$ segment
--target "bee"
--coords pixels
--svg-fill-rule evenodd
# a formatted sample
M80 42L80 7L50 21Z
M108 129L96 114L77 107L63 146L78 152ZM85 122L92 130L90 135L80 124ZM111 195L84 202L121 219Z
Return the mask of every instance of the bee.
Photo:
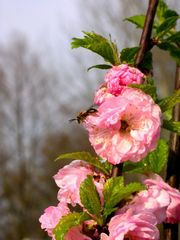
M91 107L85 111L80 112L77 116L78 117L69 120L70 122L75 121L77 121L79 124L85 120L85 118L91 114L98 112L96 111L98 110L93 107Z

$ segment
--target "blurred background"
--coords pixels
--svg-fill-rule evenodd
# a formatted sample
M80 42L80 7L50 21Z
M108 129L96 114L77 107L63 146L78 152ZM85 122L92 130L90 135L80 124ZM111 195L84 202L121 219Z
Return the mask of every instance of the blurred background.
M94 92L103 81L104 70L92 70L87 73L87 68L95 64L103 63L102 59L84 49L70 50L71 37L82 37L82 30L89 31L94 31L107 37L111 34L112 39L116 41L120 51L123 47L132 47L138 45L141 32L129 23L122 20L126 17L146 12L148 1L140 0L128 0L124 1L116 0L107 1L79 0L37 0L26 1L20 0L0 0L0 137L0 240L35 240L48 239L45 233L41 230L38 220L44 209L50 205L56 205L57 188L52 177L66 162L55 162L54 160L59 154L68 152L85 150L92 151L85 130L75 122L70 123L69 120L75 117L79 111L89 108L92 104ZM159 95L162 97L172 93L174 84L175 64L166 53L154 48L154 76L157 82ZM177 11L180 10L180 2L175 0L168 0L168 4Z

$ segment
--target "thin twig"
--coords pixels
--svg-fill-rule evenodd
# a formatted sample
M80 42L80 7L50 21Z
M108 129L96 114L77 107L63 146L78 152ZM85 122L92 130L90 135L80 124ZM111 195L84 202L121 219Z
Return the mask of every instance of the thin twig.
M149 51L152 47L151 34L154 20L156 9L158 4L158 0L149 0L149 5L147 10L145 22L141 37L139 45L140 45L140 49L137 55L136 62L136 64L139 69L141 68L140 65L147 51ZM113 177L122 175L122 172L123 164L120 164L113 167L112 175Z
M141 68L141 62L142 62L147 51L149 51L152 47L151 35L152 31L153 24L156 11L158 3L158 0L149 0L149 3L147 11L146 16L145 22L141 37L139 45L140 45L140 49L137 55L136 60L136 66L139 68Z
M120 163L120 164L113 166L112 175L112 177L121 176L122 175L123 163Z

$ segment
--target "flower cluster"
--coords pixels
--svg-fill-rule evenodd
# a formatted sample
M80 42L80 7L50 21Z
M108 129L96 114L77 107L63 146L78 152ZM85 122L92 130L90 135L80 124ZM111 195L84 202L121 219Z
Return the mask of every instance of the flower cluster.
M159 239L159 233L156 227L156 225L163 222L172 223L176 223L180 221L180 193L178 190L171 187L166 183L163 180L160 176L153 174L151 179L143 180L148 190L141 191L134 197L132 201L117 211L115 216L111 218L109 225L109 236L103 233L102 234L102 240L110 240L123 239L127 236L127 239L137 239L141 240L146 239Z
M68 165L59 170L57 174L54 177L55 182L60 189L57 195L59 202L57 206L51 206L46 209L44 214L39 219L41 223L41 228L46 230L49 236L55 239L54 237L53 230L63 216L71 212L69 208L68 209L68 204L71 204L74 208L77 204L83 207L80 200L79 190L81 184L85 179L89 175L94 177L94 183L96 187L103 204L103 195L102 193L104 181L104 174L99 174L95 171L94 171L92 166L83 161L75 160ZM66 240L76 240L74 239L86 240L91 239L81 234L82 226L78 226L71 229L66 235Z
M94 101L97 106L96 111L89 112L83 120L83 126L88 130L90 142L98 156L97 159L98 164L90 165L86 159L73 161L68 165L59 170L54 179L59 189L57 197L59 202L57 206L48 207L40 218L41 228L45 229L50 237L55 240L54 230L59 222L66 216L70 215L73 208L79 206L90 218L77 224L73 223L69 230L65 233L64 240L88 240L92 239L111 240L122 240L126 239L143 240L159 240L159 231L156 225L163 222L172 223L176 223L180 221L180 192L166 184L161 177L156 174L151 174L143 180L145 190L131 191L128 199L125 193L122 203L119 199L120 204L113 205L113 199L107 205L108 197L112 197L117 198L117 187L123 187L114 182L111 186L109 182L114 179L111 174L105 174L102 170L104 162L110 166L115 165L130 161L135 163L140 161L156 148L157 143L160 136L161 118L161 111L159 106L155 103L151 97L140 90L127 86L130 84L139 84L143 83L144 75L141 71L126 64L123 64L118 66L114 66L105 76L105 80L95 95ZM89 209L88 198L83 201L80 191L82 184L87 180L90 175L95 191L98 196L96 201L99 201L100 209L99 211L94 210L90 203ZM89 197L89 201L94 200ZM107 197L108 190L110 195Z
M152 98L138 89L130 88L127 85L131 83L141 83L144 75L137 69L130 67L126 64L125 64L112 68L105 77L105 81L107 82L107 87L106 91L102 85L96 94L95 98L99 105L96 113L89 116L85 119L84 124L89 133L89 139L97 154L111 163L115 165L128 160L135 162L139 161L147 155L151 151L155 149L157 141L160 135L161 117L161 111L158 105L154 103Z
M95 104L99 105L104 102L105 99L112 96L116 96L120 95L123 89L128 88L126 87L130 84L139 84L143 83L143 79L145 78L145 75L139 70L137 68L131 67L127 64L122 64L118 66L113 66L107 73L105 76L105 81L101 86L97 92L96 92L94 100Z
M153 174L150 179L145 179L144 183L148 189L138 193L131 202L127 202L125 206L116 210L115 216L110 219L108 230L109 234L101 232L101 238L102 240L131 239L147 240L151 239L155 240L159 240L159 232L156 225L163 222L172 223L176 223L180 221L180 192L164 182L160 176ZM59 203L57 207L52 206L45 209L45 213L40 217L41 227L47 231L48 235L55 239L53 232L53 230L63 216L71 212L70 211L66 203L71 203L74 207L77 203L83 208L79 195L79 187L84 178L89 174L93 176L97 176L97 173L87 164L83 161L77 160L63 168L53 177L60 188L58 195ZM66 233L65 240L86 240L93 239L86 235L86 230L83 234L83 225L79 225L72 228ZM105 175L101 176L97 182L96 178L93 179L100 197L102 206L104 202L103 189L105 182ZM84 225L95 228L91 221L86 221ZM79 166L81 170L80 172L78 166Z

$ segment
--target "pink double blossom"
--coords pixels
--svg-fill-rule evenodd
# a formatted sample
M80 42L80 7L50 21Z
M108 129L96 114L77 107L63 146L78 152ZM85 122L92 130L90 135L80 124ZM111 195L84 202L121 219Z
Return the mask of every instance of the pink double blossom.
M131 67L127 64L122 64L118 66L113 66L107 73L105 76L105 83L100 86L100 87L95 94L94 102L97 106L98 105L102 104L105 100L105 99L109 98L113 96L118 96L121 94L122 90L126 88L130 84L140 84L142 83L145 76L139 69L132 67Z
M74 207L77 203L81 204L80 200L79 191L80 186L87 176L88 175L92 175L93 171L92 167L88 164L85 162L78 160L74 160L76 161L72 161L69 165L67 165L61 169L60 169L56 175L54 175L54 179L57 185L60 189L58 193L58 200L60 201L64 201L73 205Z
M111 219L109 223L109 237L107 234L103 233L101 235L101 240L122 240L126 239L141 240L150 240L148 239L155 240L159 240L159 232L156 226L157 222L155 216L149 212L143 211L145 212L141 213L134 214L132 210L130 208L129 210L122 214L117 215L111 218Z
M173 188L166 183L165 183L161 177L156 174L152 174L152 178L144 180L145 185L147 186L147 190L142 191L137 194L130 203L127 204L122 208L117 211L117 214L122 214L131 209L134 215L135 214L147 211L155 215L158 224L165 222L172 223L172 224L176 223L180 221L180 192L176 189Z
M74 226L76 227L70 228L70 230L66 233L65 237L65 240L91 240L91 238L87 236L82 233L82 226L80 225L78 226Z
M108 161L113 164L118 164L129 160L135 162L139 161L146 156L149 152L154 150L160 135L161 117L161 111L158 105L154 103L153 99L148 95L139 90L131 88L127 88L122 91L121 96L106 99L99 107L97 113L89 116L85 119L84 124L89 133L89 139L97 154Z
M79 191L81 183L85 180L88 175L94 176L96 177L97 175L92 166L85 162L80 160L75 160L58 171L58 172L54 177L54 179L57 185L60 189L58 193L58 200L62 202L66 202L74 206L78 204L82 206L80 199ZM99 178L97 182L95 177L94 182L94 183L100 196L100 198L103 204L103 196L102 191L103 189L104 179L102 174L99 174Z
M166 218L166 211L168 206L170 202L169 194L164 190L163 189L159 189L157 186L153 186L151 189L145 190L138 193L133 199L133 200L122 208L117 211L117 214L124 213L129 209L133 210L133 214L143 213L144 211L152 213L156 217L157 221L158 224L164 222Z
M171 187L170 185L164 182L162 178L158 175L157 174L153 174L151 179L146 179L144 182L148 188L148 192L149 191L155 187L159 189L160 190L164 190L169 196L170 201L167 207L166 214L166 222L174 224L180 221L180 194L179 190L176 189Z
M94 103L97 105L101 105L105 100L105 99L113 97L114 95L108 92L107 84L105 83L106 84L102 84L98 90L96 91L94 99Z
M41 228L44 229L45 229L50 237L52 237L52 239L56 239L54 237L53 230L58 223L62 217L62 216L66 215L70 212L69 208L68 208L66 203L59 203L58 206L50 206L44 210L44 214L41 215L39 219L39 220L41 224Z
M118 66L113 66L107 73L105 76L105 81L107 84L107 86L108 92L116 96L118 96L124 88L126 86L130 84L141 84L143 81L144 74L138 69L133 67L131 67L127 64L122 64Z
M45 229L50 237L52 237L52 240L55 240L55 236L53 232L54 229L59 222L63 216L64 216L71 212L65 203L59 203L58 206L51 206L45 209L44 213L39 219L41 226L42 229ZM92 239L82 233L82 227L83 226L79 225L69 229L65 236L65 240L90 240Z

